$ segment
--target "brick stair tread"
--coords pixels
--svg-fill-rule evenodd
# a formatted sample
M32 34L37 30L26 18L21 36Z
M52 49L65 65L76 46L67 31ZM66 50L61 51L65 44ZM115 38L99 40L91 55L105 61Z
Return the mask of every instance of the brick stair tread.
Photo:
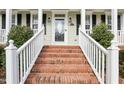
M83 53L42 53L38 56L41 57L51 57L49 58L53 57L57 58L55 57L61 57L68 58L66 57L75 58L81 58L85 56L81 54Z
M41 84L39 83L43 84L41 83L46 84L61 84L59 83L64 84L78 84L76 83L81 84L89 84L94 83L92 84L96 84L100 83L97 81L95 76L91 73L92 74L88 73L82 73L84 74L80 73L75 73L77 74L73 73L65 73L61 74L51 73L45 74L47 73L42 73L36 74L37 73L33 74L30 74L30 75L27 81L25 82L29 84L32 83Z
M32 70L32 72L39 73L39 72L42 73L68 73L66 72L70 73L74 72L72 73L80 73L78 72L82 73L81 72L83 73L92 72L92 70L88 64L79 64L81 65L73 64L59 64L61 65L57 64L38 64L34 66Z
M54 45L56 46L52 45L48 46L50 45L47 46L46 44L43 48L45 48L50 49L48 48L52 49L56 48L67 49L80 49L80 47L78 46L64 46L66 45L62 46L60 46Z
M84 58L48 58L38 57L36 61L36 63L42 64L40 63L45 64L83 64L87 63L87 60Z
M44 49L40 52L44 52L55 53L81 53L83 52L79 49L46 49L42 48Z

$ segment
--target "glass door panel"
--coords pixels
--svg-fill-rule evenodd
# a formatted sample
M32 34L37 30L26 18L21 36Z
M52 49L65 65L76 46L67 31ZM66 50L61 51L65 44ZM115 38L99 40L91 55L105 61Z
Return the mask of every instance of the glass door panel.
M64 42L64 36L65 38L64 30L64 26L65 22L64 19L55 19L55 41L62 42Z

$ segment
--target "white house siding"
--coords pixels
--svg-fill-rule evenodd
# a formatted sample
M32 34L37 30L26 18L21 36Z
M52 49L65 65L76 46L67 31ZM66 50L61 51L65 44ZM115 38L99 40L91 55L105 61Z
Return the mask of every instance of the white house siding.
M43 42L47 45L51 45L52 43L52 21L48 22L48 17L52 18L52 12L48 11L43 13L46 14L47 18L46 16L46 35L44 35L45 42ZM51 20L52 20L52 19L51 18Z
M26 13L21 13L22 15L22 25L25 25L26 27Z
M77 12L69 12L68 14L68 18L71 17L72 19L72 23L75 25L71 26L70 25L68 22L68 44L71 45L77 45L79 40L78 37L79 39L79 35L76 35L76 25L77 27L76 20L76 14L80 14Z

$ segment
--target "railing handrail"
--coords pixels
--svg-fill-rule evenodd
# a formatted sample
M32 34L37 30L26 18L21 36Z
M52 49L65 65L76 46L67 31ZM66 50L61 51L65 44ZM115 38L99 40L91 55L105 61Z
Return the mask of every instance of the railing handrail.
M96 46L102 50L105 54L108 54L107 50L101 45L97 42L91 37L87 34L85 33L81 30L80 30L82 34L83 34L95 44L96 44Z
M41 30L41 31L40 31L33 35L35 36L32 37L25 43L19 48L18 47L17 53L20 53L31 41L32 43L32 39L33 40L42 32L43 32L44 26L43 26Z

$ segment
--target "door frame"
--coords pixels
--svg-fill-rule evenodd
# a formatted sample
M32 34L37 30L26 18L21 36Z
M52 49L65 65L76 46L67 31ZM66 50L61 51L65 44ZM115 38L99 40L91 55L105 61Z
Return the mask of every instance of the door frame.
M68 41L68 10L52 10L52 45L67 45ZM65 27L64 25L65 28L64 29L66 30L64 34L65 35L64 38L64 42L56 42L55 39L55 28L54 30L55 26L55 19L64 19L65 23ZM65 14L65 17L55 17L55 14Z

